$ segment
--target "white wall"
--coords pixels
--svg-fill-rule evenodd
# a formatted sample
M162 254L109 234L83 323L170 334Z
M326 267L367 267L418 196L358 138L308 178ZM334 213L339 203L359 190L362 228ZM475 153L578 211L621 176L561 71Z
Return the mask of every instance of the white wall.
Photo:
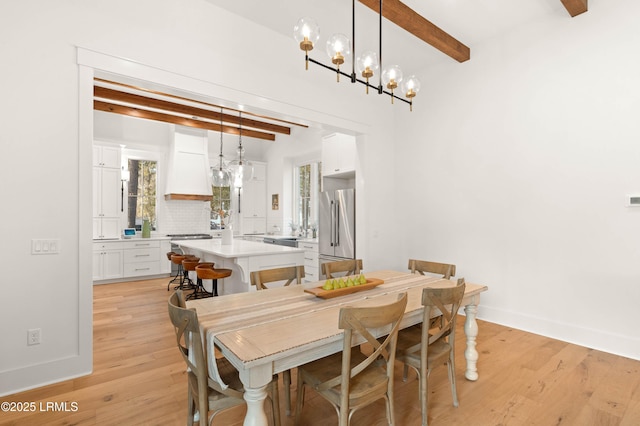
M443 64L423 79L422 99L414 108L414 116L397 119L396 158L397 201L406 220L401 225L405 238L400 258L413 257L457 263L459 277L490 286L479 309L481 318L638 359L640 347L634 312L640 293L640 208L625 208L625 194L640 193L640 120L640 58L634 53L640 41L639 2L638 1L590 2L590 11L573 19L563 16L535 23L473 48L471 60L464 64Z

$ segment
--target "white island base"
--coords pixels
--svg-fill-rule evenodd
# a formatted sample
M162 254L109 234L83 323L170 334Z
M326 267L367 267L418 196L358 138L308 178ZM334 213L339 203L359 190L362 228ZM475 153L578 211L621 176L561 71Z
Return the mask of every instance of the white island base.
M250 284L250 272L261 270L292 266L304 265L304 249L240 240L233 240L231 244L222 245L222 239L209 239L207 240L188 240L176 242L186 254L192 254L200 258L200 262L214 262L214 268L224 268L232 270L232 275L224 280L218 280L217 290L219 295L247 292L257 290Z

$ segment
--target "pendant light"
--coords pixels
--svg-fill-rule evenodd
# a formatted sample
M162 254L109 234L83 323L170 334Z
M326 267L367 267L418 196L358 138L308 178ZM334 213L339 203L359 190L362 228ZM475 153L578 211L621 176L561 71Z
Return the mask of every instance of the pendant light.
M229 187L231 184L231 174L224 164L223 151L223 110L221 107L220 112L220 143L219 164L217 168L212 168L212 176L211 174L212 181L212 185L216 187Z
M242 188L244 182L250 181L253 176L253 165L248 161L244 159L245 150L242 144L242 113L240 110L239 115L239 138L237 152L237 159L232 161L230 164L234 171L234 186L237 188Z

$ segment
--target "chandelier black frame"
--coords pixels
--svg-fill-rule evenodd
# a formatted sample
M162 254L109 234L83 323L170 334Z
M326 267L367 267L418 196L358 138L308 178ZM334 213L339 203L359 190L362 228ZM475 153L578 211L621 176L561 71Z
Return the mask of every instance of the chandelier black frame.
M355 63L356 59L355 50L355 0L352 0L352 47L351 62L352 68L350 74L340 70L338 62L335 68L310 57L309 53L313 48L313 42L306 38L300 42L300 49L305 52L305 69L308 69L308 63L310 62L336 73L338 83L340 75L349 78L351 83L360 83L366 86L367 90L366 93L369 94L369 88L376 90L378 94L385 94L391 97L392 104L395 99L407 103L412 111L413 98L418 92L411 90L407 95L408 99L395 95L393 91L397 84L389 91L384 88L382 81L382 14L383 0L379 1L379 37L378 41L379 79L377 86L368 82L368 78L364 80L358 77L355 71Z

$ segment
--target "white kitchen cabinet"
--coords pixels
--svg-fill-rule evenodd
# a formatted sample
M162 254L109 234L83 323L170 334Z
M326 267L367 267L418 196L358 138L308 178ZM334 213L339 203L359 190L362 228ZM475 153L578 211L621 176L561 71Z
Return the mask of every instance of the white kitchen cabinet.
M338 176L355 172L356 158L356 141L354 136L337 133L324 137L322 141L322 176Z
M93 145L93 167L99 167L114 168L119 170L121 168L120 159L120 149L119 147L100 145Z
M251 180L243 184L241 195L240 207L242 219L242 233L247 234L266 233L266 227L267 196L266 191L266 165L261 163L255 163L253 176Z
M166 253L171 249L171 243L169 239L149 239L135 238L130 240L108 241L94 241L93 246L93 281L109 280L107 282L121 281L139 277L170 274L171 270L171 264L166 258Z
M108 146L94 145L93 154L93 239L115 239L120 237L121 186L120 149Z
M123 277L123 252L121 242L96 242L93 246L93 281L102 280L118 279Z
M123 249L124 268L123 275L125 278L152 275L156 275L161 273L161 264L160 241L156 240L137 239L123 242L124 251ZM166 252L164 258L166 260Z
M317 241L309 241L300 240L298 243L298 248L304 248L304 259L305 275L304 282L314 282L320 280L319 271L319 259L318 255L319 251Z

